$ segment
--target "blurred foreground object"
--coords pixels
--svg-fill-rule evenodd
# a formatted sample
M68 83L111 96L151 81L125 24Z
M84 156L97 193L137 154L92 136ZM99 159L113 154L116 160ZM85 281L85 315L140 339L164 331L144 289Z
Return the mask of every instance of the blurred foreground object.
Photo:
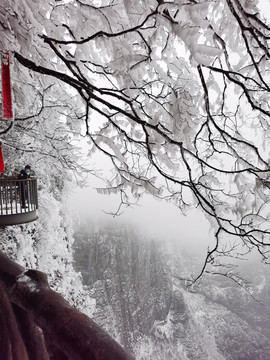
M46 274L35 270L26 270L1 252L0 253L0 351L2 360L73 360L133 360L129 354L90 318L71 307L63 297L50 289Z

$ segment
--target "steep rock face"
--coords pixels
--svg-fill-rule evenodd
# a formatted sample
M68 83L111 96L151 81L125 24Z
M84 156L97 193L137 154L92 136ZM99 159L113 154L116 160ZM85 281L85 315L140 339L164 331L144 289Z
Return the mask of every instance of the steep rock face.
M81 271L84 283L91 289L91 294L95 297L97 309L96 320L102 322L121 342L127 349L132 350L134 344L143 336L150 333L155 321L161 321L166 319L171 304L172 292L172 282L169 274L169 270L164 261L158 244L153 241L142 241L134 231L125 227L117 228L108 227L89 235L78 234L75 243L75 262L77 269ZM115 327L112 332L111 326L113 322ZM107 312L111 316L104 316Z
M172 306L168 318L162 323L156 323L153 332L153 336L137 350L138 358L145 360L164 359L179 359L228 360L235 360L268 359L270 352L268 345L268 340L256 329L252 329L248 323L221 305L209 300L203 295L188 292L182 288L174 289ZM154 348L154 353L150 350Z
M230 311L234 312L241 318L248 322L250 327L260 329L260 331L266 338L270 338L270 288L269 265L264 265L260 263L251 261L243 267L241 272L250 282L249 290L250 294L248 295L246 291L229 280L217 278L216 281L206 281L203 288L202 286L199 291L206 296L206 298L224 306Z
M183 282L171 275L185 263L179 255L168 253L168 248L160 242L146 238L136 230L122 226L103 225L102 228L90 228L86 231L81 230L77 232L74 248L75 267L82 273L83 281L96 301L96 311L93 316L96 321L105 328L130 351L134 353L138 360L165 360L170 359L201 360L249 360L259 359L266 360L270 358L270 351L266 334L260 326L260 319L256 319L256 328L250 316L246 316L243 309L245 305L250 307L250 314L258 310L246 294L241 296L227 285L222 288L219 283L210 283L198 292L192 292L184 287ZM264 325L270 327L269 322ZM242 302L239 307L239 298Z

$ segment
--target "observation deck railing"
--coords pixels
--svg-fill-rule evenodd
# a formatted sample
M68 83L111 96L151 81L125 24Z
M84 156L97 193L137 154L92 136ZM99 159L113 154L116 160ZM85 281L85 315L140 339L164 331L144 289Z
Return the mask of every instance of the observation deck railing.
M0 226L14 225L31 222L38 218L37 213L38 206L37 185L37 178L32 178L20 180L21 179L7 178L0 178Z

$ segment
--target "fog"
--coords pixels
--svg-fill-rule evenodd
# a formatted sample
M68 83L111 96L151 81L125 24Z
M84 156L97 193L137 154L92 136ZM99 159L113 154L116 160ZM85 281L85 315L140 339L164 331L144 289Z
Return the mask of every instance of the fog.
M139 229L140 232L144 232L149 237L168 241L193 254L202 254L202 259L206 255L208 247L212 248L214 241L213 230L202 211L198 209L191 209L185 216L178 207L164 200L159 200L150 195L144 194L136 205L129 207L123 207L123 211L119 217L111 215L116 212L121 201L119 194L103 195L97 192L96 188L103 187L107 183L101 179L110 178L112 175L112 165L109 159L101 153L93 153L89 159L89 143L85 140L80 142L81 151L85 158L89 161L87 166L95 171L101 177L89 176L86 186L77 189L71 198L72 207L77 210L80 218L84 221L103 223L109 221L123 224L131 225Z
M120 203L120 195L103 195L98 193L89 183L88 187L77 190L72 197L72 205L77 211L82 220L97 222L104 222L109 221L131 225L146 233L149 237L153 237L180 244L183 248L197 252L202 252L206 253L208 246L213 238L213 233L208 222L202 213L197 209L190 210L187 215L183 215L180 209L164 200L158 200L149 195L144 195L137 205L130 207L123 207L123 212L118 216L114 216L109 213L115 213Z
M196 272L201 270L208 250L214 248L215 244L214 231L215 231L203 212L197 208L190 209L185 216L181 210L171 203L167 201L157 199L150 195L144 194L136 205L122 208L121 215L117 216L113 216L119 207L121 201L120 194L103 195L97 192L96 188L104 187L106 181L101 179L110 178L112 169L110 161L100 153L91 156L88 166L103 176L97 177L90 175L84 187L78 187L72 195L70 199L72 208L73 208L82 222L96 224L100 226L109 222L120 226L124 225L131 226L144 234L146 239L152 239L173 245L176 251L180 251L189 257L196 257L197 267ZM221 263L230 263L239 266L239 272L245 273L248 265L250 269L258 270L262 268L261 255L255 250L244 256L237 259L230 257L221 259ZM229 247L234 245L234 241L238 241L241 239L227 238L225 234L223 236L223 243ZM81 143L82 151L86 154L89 149L89 145ZM241 247L237 249L241 251Z
M132 226L140 232L144 234L146 239L153 239L171 244L177 249L184 252L187 256L196 257L198 262L196 272L201 270L208 248L212 249L214 245L214 231L203 213L198 209L192 209L185 215L182 214L181 210L169 202L156 199L149 195L144 195L138 204L124 209L120 216L114 216L108 213L115 213L119 206L120 202L120 195L103 195L98 193L94 187L97 184L95 180L88 183L87 187L77 189L71 198L72 208L76 210L79 218L83 222L102 225L108 222L118 225L123 225ZM223 258L221 262L228 262L240 265L238 270L246 272L247 267L258 270L262 267L261 258L255 250L240 261L237 261L231 257L227 259Z

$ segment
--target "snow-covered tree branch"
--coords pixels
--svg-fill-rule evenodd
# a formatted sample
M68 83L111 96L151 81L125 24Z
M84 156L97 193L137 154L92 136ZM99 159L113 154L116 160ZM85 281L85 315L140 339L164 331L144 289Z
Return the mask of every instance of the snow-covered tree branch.
M184 212L193 207L198 207L203 210L214 228L216 243L208 252L202 272L218 265L222 268L221 255L234 254L235 244L228 253L227 242L231 237L237 239L237 254L257 249L265 262L269 262L270 231L268 206L270 198L269 187L269 95L269 49L270 31L269 20L265 19L261 2L235 0L171 2L150 0L146 2L113 1L87 2L72 0L47 2L41 5L30 1L17 5L6 1L6 5L1 5L1 15L6 11L5 23L1 19L2 27L7 29L7 35L1 47L14 52L14 61L20 64L19 69L30 81L24 88L30 87L34 77L50 83L56 81L66 85L60 102L65 106L80 108L82 121L92 149L101 152L110 159L115 172L114 177L108 181L107 193L118 191L122 194L122 205L127 205L131 194L137 201L144 192L172 201ZM29 36L24 35L28 29Z

